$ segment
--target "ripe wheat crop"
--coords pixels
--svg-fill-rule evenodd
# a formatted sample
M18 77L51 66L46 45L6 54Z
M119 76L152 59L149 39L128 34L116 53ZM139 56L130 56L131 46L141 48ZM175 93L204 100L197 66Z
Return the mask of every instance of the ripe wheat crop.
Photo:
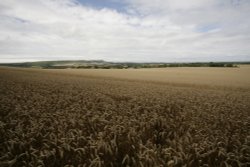
M250 90L246 88L239 89L234 88L191 86L158 83L142 81L135 81L87 76L72 75L68 73L37 70L21 70L2 68L0 72L0 166L10 166L14 167L25 166L49 166L110 167L197 167L203 166L220 167L245 167L250 166Z

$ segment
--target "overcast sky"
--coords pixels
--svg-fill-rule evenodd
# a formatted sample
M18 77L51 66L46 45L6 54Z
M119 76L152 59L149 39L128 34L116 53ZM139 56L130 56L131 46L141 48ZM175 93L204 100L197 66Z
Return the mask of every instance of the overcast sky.
M109 61L164 62L186 62L209 61L250 61L250 0L0 0L0 62L20 62L27 61L83 59L91 60L96 59L100 59Z

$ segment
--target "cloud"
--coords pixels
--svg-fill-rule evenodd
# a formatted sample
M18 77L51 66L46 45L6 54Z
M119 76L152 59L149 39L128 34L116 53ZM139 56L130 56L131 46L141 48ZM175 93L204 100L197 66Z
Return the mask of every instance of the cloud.
M222 1L210 0L192 0L188 1L174 0L158 0L154 1L144 0L126 0L126 7L127 12L123 12L118 11L114 8L101 7L95 8L84 5L75 0L24 0L20 1L16 0L0 0L0 62L39 60L82 59L102 59L110 61L164 61L168 62L179 61L223 61L250 60L250 49L248 45L250 41L250 22L248 18L250 7L249 1L245 0L238 1L226 0Z

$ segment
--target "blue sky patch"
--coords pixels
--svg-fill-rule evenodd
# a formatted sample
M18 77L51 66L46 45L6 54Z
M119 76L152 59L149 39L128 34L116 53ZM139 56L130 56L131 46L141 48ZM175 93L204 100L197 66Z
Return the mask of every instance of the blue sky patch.
M87 6L91 6L91 7L99 9L106 8L112 9L117 11L120 12L125 12L125 8L126 4L125 3L121 1L107 0L76 0L81 4Z
M220 29L219 25L215 24L209 24L207 25L198 26L197 28L197 31L200 32L204 33L211 32L215 30Z

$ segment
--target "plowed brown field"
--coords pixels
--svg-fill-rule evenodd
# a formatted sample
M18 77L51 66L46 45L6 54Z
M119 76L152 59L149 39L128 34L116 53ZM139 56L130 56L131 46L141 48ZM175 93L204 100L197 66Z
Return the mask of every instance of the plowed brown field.
M182 68L123 70L50 70L7 68L0 68L0 166L92 166L119 167L123 166L144 167L164 166L178 167L184 166L188 167L209 166L213 167L228 166L250 166L250 69L248 65L240 68Z

